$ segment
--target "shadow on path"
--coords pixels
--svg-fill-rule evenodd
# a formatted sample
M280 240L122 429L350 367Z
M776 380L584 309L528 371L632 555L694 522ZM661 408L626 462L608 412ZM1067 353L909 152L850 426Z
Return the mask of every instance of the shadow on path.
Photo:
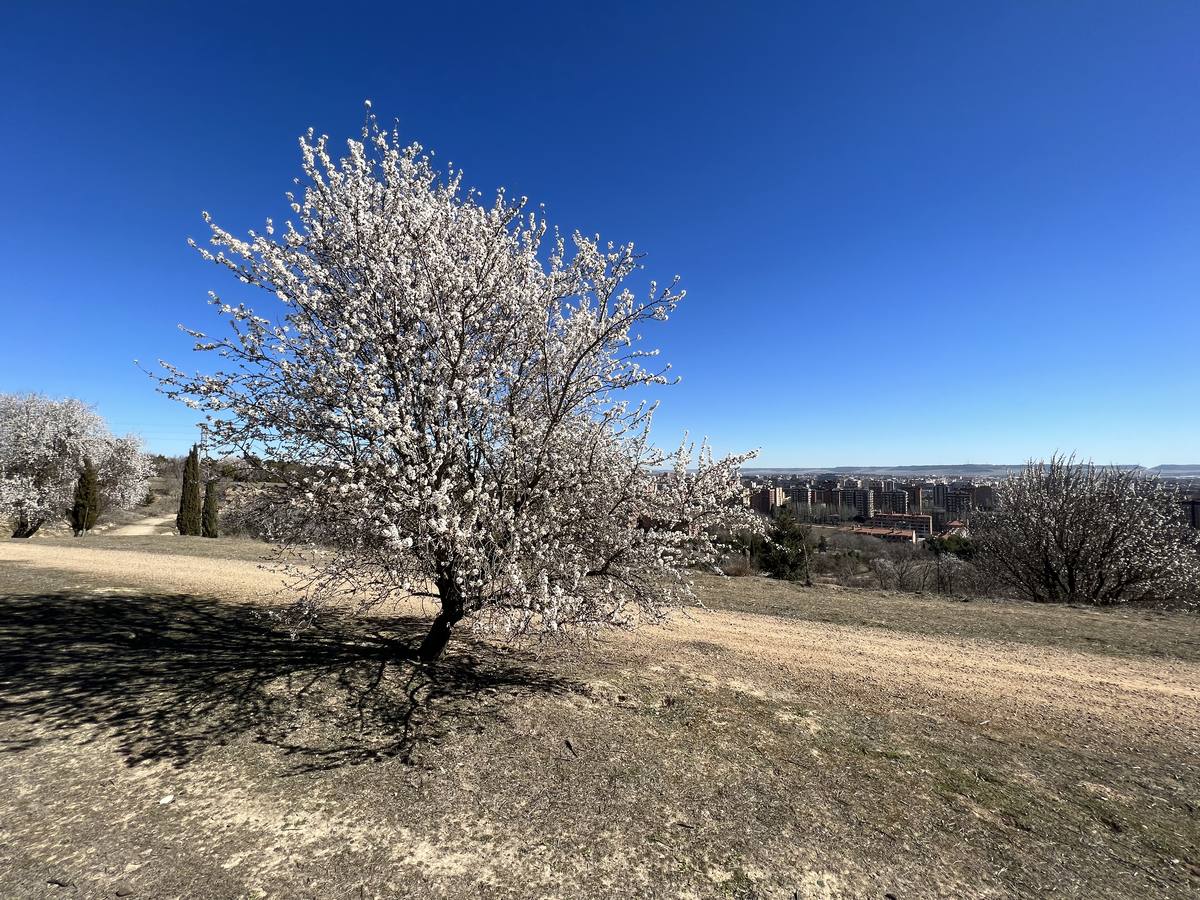
M36 596L0 597L0 723L9 723L0 734L0 753L33 749L53 731L77 732L82 741L98 735L114 735L127 762L168 759L182 766L214 746L227 744L245 735L286 752L296 772L329 769L393 757L408 759L417 745L438 740L453 731L478 730L502 718L505 707L526 694L571 692L572 683L536 669L515 653L458 636L436 668L421 666L413 658L429 624L418 618L329 618L293 639L287 630L262 614L262 606L177 595L135 596L60 593Z

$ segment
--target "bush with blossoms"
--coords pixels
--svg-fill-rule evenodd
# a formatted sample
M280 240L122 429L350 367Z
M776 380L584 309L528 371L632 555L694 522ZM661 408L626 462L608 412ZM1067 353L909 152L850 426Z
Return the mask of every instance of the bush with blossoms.
M0 394L0 518L11 523L13 537L30 537L44 525L65 519L72 504L75 487L86 460L97 468L101 510L133 508L145 497L153 462L142 451L140 439L131 435L120 437L111 434L103 419L84 403L72 398L57 400L34 394Z
M704 444L662 453L649 439L654 406L630 397L669 380L640 331L668 318L684 295L675 282L636 295L626 284L642 267L634 247L549 230L543 215L500 191L491 204L464 187L460 170L437 171L429 154L368 118L361 140L348 140L346 156L335 160L324 135L301 138L304 192L288 196L294 220L239 239L206 217L212 236L201 255L267 295L258 309L212 296L212 302L232 326L232 336L214 339L193 330L197 349L217 358L216 371L195 375L163 362L162 391L208 413L211 433L226 450L270 458L282 476L256 493L263 527L287 547L320 546L315 564L295 568L303 592L297 610L310 615L327 600L353 598L366 607L402 595L428 596L438 612L420 653L436 660L458 624L511 634L658 621L678 605L695 601L688 575L694 567L716 567L721 535L760 526L740 501L739 467L751 454L716 459Z
M995 584L1001 584L1030 601L1106 605L1137 601L1167 602L1189 607L1200 607L1200 535L1186 525L1178 491L1136 470L1079 462L1072 456L1054 455L1047 461L1033 461L1000 487L997 510L979 514L971 519L971 536L980 566Z

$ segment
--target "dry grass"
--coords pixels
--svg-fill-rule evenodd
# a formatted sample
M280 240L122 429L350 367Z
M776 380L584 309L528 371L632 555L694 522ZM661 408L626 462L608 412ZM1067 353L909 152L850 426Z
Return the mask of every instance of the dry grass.
M823 585L811 588L761 577L749 579L703 579L702 599L710 609L764 614L835 624L879 628L905 633L1002 641L1123 656L1159 656L1200 662L1200 624L1195 614L1168 610L1128 607L1067 607L1008 600L994 601L945 597L930 593L918 594Z
M42 547L53 547L71 550L81 549L103 551L135 552L149 554L192 557L211 560L234 560L252 562L268 561L272 555L271 545L249 537L222 537L215 540L197 536L182 536L175 533L173 522L162 534L127 536L105 533L94 533L82 538L75 538L68 533L34 537L29 543Z
M7 896L191 896L934 897L1192 897L1200 886L1197 749L1200 745L1200 624L1192 617L969 603L866 592L799 589L754 578L701 583L709 611L666 628L613 636L569 651L506 648L460 639L436 672L413 665L406 656L422 625L407 615L356 621L336 618L294 640L260 615L272 582L250 562L181 555L45 544L0 544L0 749L0 894Z

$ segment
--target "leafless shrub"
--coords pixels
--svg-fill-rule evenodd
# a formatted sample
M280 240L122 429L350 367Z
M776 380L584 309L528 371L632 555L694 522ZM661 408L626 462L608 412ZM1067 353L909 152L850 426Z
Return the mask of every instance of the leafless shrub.
M1032 462L1000 488L998 510L972 519L971 532L979 551L979 562L986 575L1031 601L1109 604L1143 600L1163 600L1195 605L1200 594L1200 553L1196 533L1185 526L1177 496L1156 480L1133 471L1076 462L1074 457L1055 456L1046 462Z
M871 573L878 583L879 589L886 590L896 587L897 579L896 567L891 560L883 557L878 557L871 560L869 565Z
M899 591L918 591L924 589L927 576L927 561L920 550L910 545L897 547L892 556L892 561L896 574L896 586Z
M756 574L756 570L752 564L751 560L747 555L741 554L733 554L728 557L721 563L720 568L724 575L735 577L743 577Z
M917 592L925 589L930 576L930 566L926 553L911 545L886 545L878 549L881 554L870 561L870 571L881 589L891 589L907 592Z

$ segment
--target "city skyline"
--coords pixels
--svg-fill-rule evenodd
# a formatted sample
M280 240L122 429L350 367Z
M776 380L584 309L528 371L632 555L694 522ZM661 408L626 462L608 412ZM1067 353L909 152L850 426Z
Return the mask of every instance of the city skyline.
M885 475L890 477L905 478L1003 477L1021 470L1032 460L1026 460L1019 463L1001 464L939 464L828 466L744 466L741 471L749 475L767 475L802 476L828 474L841 475ZM1077 462L1124 469L1137 469L1158 474L1164 477L1200 478L1200 464L1165 463L1152 466L1135 463L1106 463L1077 456Z

